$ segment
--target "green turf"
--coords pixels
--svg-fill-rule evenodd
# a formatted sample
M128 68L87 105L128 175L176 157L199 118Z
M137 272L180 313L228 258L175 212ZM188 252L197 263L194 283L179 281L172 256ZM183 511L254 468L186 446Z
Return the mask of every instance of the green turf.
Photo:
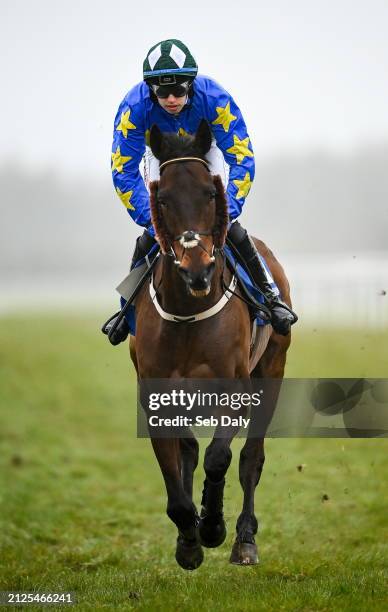
M388 610L387 571L387 440L269 439L266 445L267 460L256 500L261 529L258 538L261 562L257 567L236 567L227 563L242 499L236 469L241 439L233 443L234 457L228 473L225 506L228 529L227 541L218 549L205 551L205 562L195 573L182 571L174 561L176 530L165 514L166 499L162 479L148 440L135 439L135 381L126 346L111 348L98 330L99 318L36 317L0 319L1 346L0 491L0 590L39 591L75 591L79 603L76 609L203 610ZM308 331L300 327L295 332L287 370L287 376L358 376L387 377L388 333L317 329ZM195 497L199 504L203 473L202 466L196 472Z

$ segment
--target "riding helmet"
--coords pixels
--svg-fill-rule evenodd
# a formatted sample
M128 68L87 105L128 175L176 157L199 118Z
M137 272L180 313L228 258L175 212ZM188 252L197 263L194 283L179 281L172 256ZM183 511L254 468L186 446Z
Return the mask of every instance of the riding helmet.
M143 77L146 82L151 85L172 85L194 80L198 71L198 67L196 62L186 45L179 40L175 39L169 39L160 42L153 46L148 52L143 64Z

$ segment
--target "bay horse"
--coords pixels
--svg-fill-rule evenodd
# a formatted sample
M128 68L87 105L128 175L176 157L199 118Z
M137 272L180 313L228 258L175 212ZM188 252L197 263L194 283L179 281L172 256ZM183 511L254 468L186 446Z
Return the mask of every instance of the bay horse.
M147 282L136 299L136 337L130 336L130 352L139 380L167 378L176 379L204 378L215 379L282 378L291 337L277 335L270 324L257 328L260 349L252 363L250 355L252 323L247 304L234 294L216 315L193 323L176 323L161 316L160 312L174 313L178 316L187 316L202 312L219 303L233 275L223 264L222 250L225 243L228 224L227 202L221 178L210 173L206 159L212 137L208 124L203 119L195 136L162 133L157 126L153 126L150 135L151 150L160 163L160 179L149 184L152 220L161 252L153 274L153 286L157 288L153 300ZM213 438L205 453L204 462L205 478L200 518L193 500L193 473L197 466L199 445L189 428L186 438L151 438L152 445L164 479L167 493L167 514L178 529L176 560L182 568L191 570L199 567L203 560L202 546L217 547L225 540L226 532L222 509L225 478L232 456L230 445L237 431L233 430L229 437ZM254 510L254 496L264 465L264 438L247 437L240 454L239 478L243 493L243 507L236 524L236 536L230 560L234 564L250 565L259 562L255 540L258 525ZM281 265L262 241L254 239L260 254L265 258L284 301L291 307L289 284Z

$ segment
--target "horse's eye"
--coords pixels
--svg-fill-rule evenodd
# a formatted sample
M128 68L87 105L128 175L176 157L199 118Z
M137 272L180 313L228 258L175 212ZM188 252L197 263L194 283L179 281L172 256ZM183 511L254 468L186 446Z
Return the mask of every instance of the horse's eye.
M210 195L210 199L211 201L215 199L216 195L216 194L215 190L214 192L211 192Z
M167 204L163 199L159 198L158 199L158 204L165 207L166 205L167 207Z

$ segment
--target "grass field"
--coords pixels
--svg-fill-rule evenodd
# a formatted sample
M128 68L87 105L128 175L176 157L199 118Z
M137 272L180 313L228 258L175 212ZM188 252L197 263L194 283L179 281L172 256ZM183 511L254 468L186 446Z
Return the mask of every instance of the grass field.
M176 530L165 514L166 499L162 479L148 441L135 438L135 379L125 345L112 349L98 330L99 318L42 317L0 319L1 354L0 487L0 590L61 592L74 591L78 600L77 609L202 610L355 610L388 610L387 568L388 552L387 440L287 439L267 440L267 460L257 498L257 512L260 524L259 543L261 564L254 567L238 567L228 564L235 523L243 501L236 472L240 440L235 440L233 461L227 479L225 509L228 526L228 540L218 549L205 551L205 563L195 572L185 572L176 565L174 557ZM351 376L388 377L388 333L317 329L308 331L300 327L296 330L287 368L287 376ZM198 468L195 481L196 500L199 504L204 469Z

